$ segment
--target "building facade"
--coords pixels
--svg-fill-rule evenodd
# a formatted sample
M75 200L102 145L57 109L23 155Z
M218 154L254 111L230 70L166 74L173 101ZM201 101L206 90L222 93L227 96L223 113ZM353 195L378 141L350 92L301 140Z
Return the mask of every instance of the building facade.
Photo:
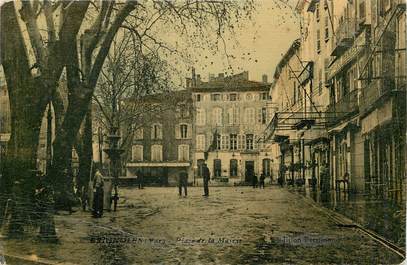
M267 130L267 139L273 143L274 155L280 157L280 169L285 177L310 179L314 177L319 180L319 166L326 161L329 167L331 189L340 188L343 182L347 183L351 191L375 195L400 202L405 195L405 154L406 42L406 22L405 3L401 1L374 0L370 1L359 0L351 1L314 1L298 1L296 9L301 19L301 39L292 45L277 67L270 93L276 112Z
M202 163L206 162L213 178L220 181L243 182L250 182L253 174L259 175L263 173L271 177L271 159L263 140L264 131L272 115L272 109L270 105L270 98L268 93L270 85L267 81L267 76L263 75L263 82L249 81L248 72L226 77L221 73L217 77L211 76L207 82L203 82L193 71L192 78L187 80L187 85L192 94L194 113L194 156L193 165L195 174L198 178L202 178Z
M183 91L175 91L152 96L148 100L162 110L147 115L144 119L145 121L142 126L136 129L133 144L131 147L131 158L126 164L127 176L136 176L139 172L143 175L145 184L158 185L176 185L178 174L185 169L189 176L189 182L193 182L192 159L192 148L193 128L192 124L193 116L192 104L190 91Z

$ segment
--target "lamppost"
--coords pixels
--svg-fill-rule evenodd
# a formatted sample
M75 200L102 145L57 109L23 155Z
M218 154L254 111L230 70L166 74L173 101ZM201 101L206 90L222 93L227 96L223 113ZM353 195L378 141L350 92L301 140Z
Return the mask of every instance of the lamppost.
M46 149L46 170L47 174L49 174L52 162L52 151L51 147L52 143L52 118L51 105L51 101L50 99L48 104L47 121L47 135L46 142L47 140Z
M112 200L114 203L114 212L117 208L117 203L119 199L118 192L118 180L120 167L120 163L121 155L125 150L119 148L119 142L120 138L119 131L119 127L115 126L116 122L116 116L118 109L117 98L117 94L113 85L112 109L112 124L110 128L110 135L107 136L109 141L109 148L103 150L108 154L111 166L111 170L113 181L114 194Z
M118 134L118 127L112 127L111 129L111 133L108 137L109 141L109 148L102 150L107 153L109 157L111 166L111 170L113 181L114 194L112 200L114 202L114 206L113 208L115 212L117 208L117 203L119 199L118 192L118 180L120 167L120 163L121 155L124 151L123 149L120 149L118 144L121 137Z

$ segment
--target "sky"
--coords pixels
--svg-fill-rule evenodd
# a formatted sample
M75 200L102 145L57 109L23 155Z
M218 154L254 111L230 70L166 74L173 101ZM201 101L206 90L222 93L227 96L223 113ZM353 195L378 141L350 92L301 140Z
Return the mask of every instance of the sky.
M231 73L231 69L228 69L229 63L235 74L244 71L249 71L249 79L253 80L262 81L262 74L267 74L269 83L271 83L275 68L282 56L288 49L293 41L299 37L300 25L298 16L294 13L293 9L297 1L295 0L254 0L256 5L256 11L252 20L247 22L244 27L236 31L235 39L238 41L238 45L233 41L226 41L226 52L232 55L236 58L227 61L224 51L220 51L214 56L204 51L200 52L201 53L194 65L196 72L200 74L203 80L207 79L210 73L217 74L223 72ZM190 76L189 69L182 69L186 76Z

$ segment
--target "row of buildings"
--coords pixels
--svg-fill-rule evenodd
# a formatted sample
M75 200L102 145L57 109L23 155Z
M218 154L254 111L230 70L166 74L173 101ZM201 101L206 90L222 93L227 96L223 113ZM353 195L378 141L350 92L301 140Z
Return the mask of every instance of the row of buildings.
M335 189L347 181L352 191L378 195L400 202L405 194L406 71L406 21L405 2L385 0L321 1L298 1L296 9L301 20L301 38L293 42L276 68L270 93L275 113L266 133L267 140L272 142L273 159L280 161L276 168L285 179L292 181L315 178L320 182L320 168L325 162L330 172L330 188Z
M267 147L262 140L264 132L272 116L269 93L270 85L267 81L267 76L263 75L263 82L250 81L248 72L230 76L220 74L216 77L212 76L206 81L201 80L201 76L193 71L191 77L186 80L187 86L185 90L175 91L161 95L154 96L155 103L166 106L159 114L147 118L145 124L136 130L130 157L126 163L127 175L132 176L142 173L146 182L165 185L174 184L180 171L185 170L189 173L191 183L202 179L202 166L206 162L214 178L220 181L251 181L251 175L263 173L271 176L271 159L267 151Z

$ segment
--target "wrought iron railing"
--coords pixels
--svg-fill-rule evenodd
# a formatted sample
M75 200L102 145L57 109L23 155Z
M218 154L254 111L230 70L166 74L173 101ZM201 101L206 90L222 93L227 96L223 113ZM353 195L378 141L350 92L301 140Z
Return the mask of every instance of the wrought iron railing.
M329 105L327 109L327 118L328 124L333 125L339 122L353 113L357 112L358 110L358 91L359 90L355 89L345 95L336 102Z

